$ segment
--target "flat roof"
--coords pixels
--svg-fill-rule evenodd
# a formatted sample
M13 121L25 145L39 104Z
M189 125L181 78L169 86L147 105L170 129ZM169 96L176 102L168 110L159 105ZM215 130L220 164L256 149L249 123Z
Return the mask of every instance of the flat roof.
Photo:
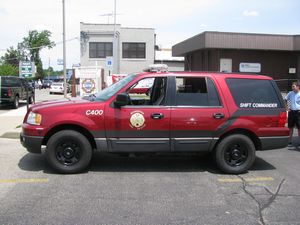
M181 42L177 44L172 47L172 56L183 56L188 53L198 50L205 49L233 49L256 50L267 50L290 51L300 51L300 35L290 35L268 34L246 33L220 32L212 31L206 31Z
M91 26L106 27L114 27L114 24L112 23L106 23L108 24L102 23L89 23L81 22L79 23L83 26ZM155 30L155 28L145 27L146 28L142 27L122 27L121 24L116 24L116 26L121 28L122 29L146 29Z

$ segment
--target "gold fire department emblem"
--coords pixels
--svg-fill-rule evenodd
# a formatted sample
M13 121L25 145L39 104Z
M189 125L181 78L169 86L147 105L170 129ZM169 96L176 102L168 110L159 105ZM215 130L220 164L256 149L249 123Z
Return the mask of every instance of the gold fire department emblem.
M135 111L131 113L130 122L130 126L133 128L142 129L145 125L145 119L143 114L144 114L143 112L139 111Z

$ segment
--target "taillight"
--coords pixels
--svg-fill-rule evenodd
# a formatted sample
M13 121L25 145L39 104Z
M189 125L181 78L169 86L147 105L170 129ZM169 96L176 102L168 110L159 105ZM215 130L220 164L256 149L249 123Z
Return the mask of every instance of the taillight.
M281 112L280 115L278 123L279 128L280 127L285 127L285 126L287 119L287 113L285 112Z
M10 87L7 92L8 96L8 97L12 97L13 93L12 94L12 89Z

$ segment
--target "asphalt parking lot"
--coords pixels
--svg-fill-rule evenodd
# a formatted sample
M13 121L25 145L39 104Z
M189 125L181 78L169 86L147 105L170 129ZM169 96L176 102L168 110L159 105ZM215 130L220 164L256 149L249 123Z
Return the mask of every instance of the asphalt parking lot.
M44 156L27 153L18 140L1 138L0 146L0 224L127 224L300 224L300 150L281 149L257 153L257 159L254 166L248 173L237 176L220 174L209 157L185 156L120 157L95 153L89 169L85 173L73 175L59 175L46 165Z

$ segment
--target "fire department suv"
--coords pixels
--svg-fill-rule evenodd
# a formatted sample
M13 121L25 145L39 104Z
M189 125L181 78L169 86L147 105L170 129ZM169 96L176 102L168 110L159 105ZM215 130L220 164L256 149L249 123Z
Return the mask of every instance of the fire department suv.
M226 173L236 174L245 172L253 165L256 151L273 149L286 147L288 140L289 130L285 127L286 119L286 112L280 92L272 78L265 76L216 73L184 72L177 73L165 72L145 72L138 74L131 74L98 93L82 99L69 99L57 101L49 101L36 104L31 107L25 116L20 137L21 142L28 151L34 153L42 153L41 149L45 149L47 161L55 170L61 173L76 173L85 169L90 163L93 151L122 154L127 153L212 153L220 170Z

